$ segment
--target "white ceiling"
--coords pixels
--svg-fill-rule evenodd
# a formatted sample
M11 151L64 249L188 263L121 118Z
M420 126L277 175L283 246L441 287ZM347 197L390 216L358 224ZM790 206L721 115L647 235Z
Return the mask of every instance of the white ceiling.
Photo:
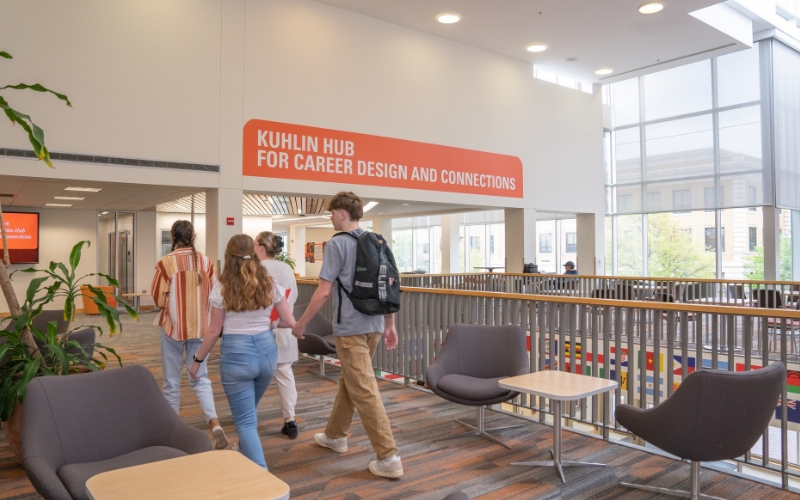
M729 36L692 17L689 13L721 2L717 0L663 0L664 10L652 15L639 14L638 7L646 0L350 0L315 0L319 2L500 54L523 61L544 65L561 74L572 76L585 82L608 82L624 78L614 76L626 72L626 78L688 62L685 58L706 58L744 48ZM436 21L436 16L444 11L461 14L461 21L447 26ZM526 45L536 42L548 44L546 52L532 54L525 50ZM598 77L593 72L600 67L612 67L615 73L607 77ZM569 63L566 58L578 58Z
M77 181L47 180L7 176L0 176L0 202L3 206L37 208L48 208L44 204L51 203L73 204L68 209L121 211L130 210L150 210L160 203L190 195L200 190L180 187L160 186L116 183ZM82 187L101 188L102 191L95 193L87 192L65 191L65 187ZM86 198L82 201L74 200L54 200L55 196L78 197ZM11 194L13 198L1 196Z

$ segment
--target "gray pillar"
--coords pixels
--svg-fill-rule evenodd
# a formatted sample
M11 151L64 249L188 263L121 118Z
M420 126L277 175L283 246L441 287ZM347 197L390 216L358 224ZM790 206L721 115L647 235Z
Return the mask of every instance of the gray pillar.
M301 276L305 276L305 253L306 235L304 226L290 225L289 237L290 241L289 250L290 255L296 262L295 272Z
M577 241L577 269L581 274L594 275L605 275L605 265L604 261L605 249L604 236L605 238L605 221L603 215L593 214L577 214L576 219Z
M458 273L460 265L459 231L460 225L460 214L442 215L442 274Z
M764 251L764 279L768 281L778 280L780 277L780 252L779 217L779 210L773 206L765 206L762 208L763 214L763 229Z
M527 208L521 209L508 207L505 211L505 228L506 272L521 273L525 263L536 263L536 210Z

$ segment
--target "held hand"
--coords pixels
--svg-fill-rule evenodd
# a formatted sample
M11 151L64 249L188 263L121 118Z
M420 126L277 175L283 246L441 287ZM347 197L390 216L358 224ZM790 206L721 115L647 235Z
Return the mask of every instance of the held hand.
M195 380L199 380L198 376L197 378L197 373L200 367L200 363L195 361L190 367L189 372L190 376Z
M306 325L298 321L295 325L292 330L292 334L298 339L304 339L304 334L306 327Z
M398 338L396 329L393 324L392 326L386 325L384 332L384 344L387 350L390 351L396 349L398 345Z

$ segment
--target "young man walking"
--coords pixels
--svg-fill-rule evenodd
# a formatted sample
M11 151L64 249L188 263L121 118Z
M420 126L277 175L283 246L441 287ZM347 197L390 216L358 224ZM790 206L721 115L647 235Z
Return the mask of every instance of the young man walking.
M357 311L345 293L334 288L340 285L351 291L356 261L357 239L340 235L331 239L325 247L319 285L302 317L296 323L293 334L302 340L308 322L316 315L333 291L333 328L337 353L341 364L338 393L325 432L316 434L314 438L318 445L342 453L347 451L347 437L354 413L358 410L363 426L378 457L368 465L371 473L382 477L397 478L403 475L403 468L379 391L372 365L372 357L382 335L387 350L395 349L398 343L394 314L371 316ZM363 201L352 192L340 192L331 199L328 206L334 229L341 232L348 232L357 237L365 232L358 225L363 213Z

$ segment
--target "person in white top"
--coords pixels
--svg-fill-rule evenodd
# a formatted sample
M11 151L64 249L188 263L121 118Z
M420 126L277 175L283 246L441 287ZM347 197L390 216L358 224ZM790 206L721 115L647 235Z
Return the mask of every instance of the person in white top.
M221 380L231 411L239 438L239 448L241 452L262 468L267 469L264 453L257 430L257 405L273 378L278 358L278 349L272 328L273 324L272 312L274 307L280 319L279 326L291 328L296 324L285 296L285 289L270 278L267 269L259 263L252 237L245 235L235 235L228 242L225 253L224 267L218 283L214 285L209 298L211 306L211 320L190 370L191 377L196 378L201 365L215 344L223 329L225 334L222 341L220 367Z
M289 328L274 328L278 350L278 358L275 376L279 394L284 422L281 433L291 439L297 439L299 431L295 419L295 408L297 400L297 392L292 368L292 364L298 360L298 342ZM266 267L274 282L286 289L287 295L286 299L290 308L294 307L298 294L297 285L293 269L287 264L274 259L282 250L282 239L268 230L257 235L255 241L255 250L262 265Z

